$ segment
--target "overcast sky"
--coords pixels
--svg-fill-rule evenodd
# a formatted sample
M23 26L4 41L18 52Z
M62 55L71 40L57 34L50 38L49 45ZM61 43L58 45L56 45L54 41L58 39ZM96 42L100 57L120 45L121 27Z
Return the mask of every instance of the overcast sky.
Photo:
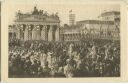
M69 11L72 10L75 15L76 13L76 21L84 20L93 19L97 19L98 16L102 13L106 11L119 11L120 9L120 8L119 4L102 4L104 3L97 4L91 3L93 4L88 3L90 4L84 3L75 3L77 4L71 3L52 3L48 2L50 3L46 2L48 3L44 2L46 3L36 0L32 2L31 3L26 1L25 3L25 1L19 2L15 3L17 2L8 2L8 4L6 3L7 12L8 16L7 15L10 24L11 23L12 23L15 17L16 12L19 10L24 13L28 13L32 12L35 5L37 5L37 8L48 12L50 14L58 12L60 14L58 14L60 18L61 22L61 25L67 23L68 25L69 20L68 22Z

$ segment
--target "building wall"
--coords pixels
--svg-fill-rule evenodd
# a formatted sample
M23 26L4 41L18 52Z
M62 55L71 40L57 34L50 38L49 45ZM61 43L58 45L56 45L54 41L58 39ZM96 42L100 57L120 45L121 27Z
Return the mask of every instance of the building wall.
M94 24L90 23L82 23L84 24L80 24L82 25L78 27L73 29L69 29L70 27L66 29L64 29L64 31L62 35L64 36L62 36L64 41L79 41L83 39L83 40L90 39L112 39L119 40L119 36L120 38L119 33L119 26L118 28L114 25L116 24L109 24L105 23L107 24L104 24L100 23L102 24L92 23Z
M69 25L74 25L75 23L75 14L71 14L73 13L69 14Z
M15 24L15 26L13 26L9 27L9 34L11 35L9 35L11 39L15 39L13 38L24 41L33 40L37 40L52 41L59 41L60 37L59 39L60 32L59 28L61 28L57 25L34 25L30 24L32 25L24 24ZM15 34L16 36L17 37L13 37L15 36L10 34Z

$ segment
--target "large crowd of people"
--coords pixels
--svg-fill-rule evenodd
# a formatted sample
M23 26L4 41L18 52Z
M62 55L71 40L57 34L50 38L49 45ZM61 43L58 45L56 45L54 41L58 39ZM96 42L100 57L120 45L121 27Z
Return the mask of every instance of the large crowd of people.
M9 41L9 77L116 77L120 76L120 45L119 41L108 41L104 40L100 41L89 41L69 42L56 42L36 41L28 41L24 42L17 40L12 40L14 41Z

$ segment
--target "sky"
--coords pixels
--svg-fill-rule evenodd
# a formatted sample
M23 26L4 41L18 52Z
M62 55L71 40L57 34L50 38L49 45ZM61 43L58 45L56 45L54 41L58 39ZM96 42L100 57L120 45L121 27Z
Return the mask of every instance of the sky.
M97 19L98 16L102 13L106 11L120 11L120 7L119 4L101 3L96 4L92 3L74 3L76 2L72 3L58 3L46 2L42 2L38 0L35 0L32 2L31 3L26 1L25 3L25 1L19 2L9 2L4 4L6 4L5 8L7 13L8 21L10 24L13 23L13 22L15 18L16 13L19 9L22 13L29 13L33 11L34 6L37 6L38 9L41 10L39 9L46 11L50 14L58 12L59 18L60 16L61 25L66 24L70 23L69 22L69 12L71 9L76 16L75 20L78 21L92 19Z

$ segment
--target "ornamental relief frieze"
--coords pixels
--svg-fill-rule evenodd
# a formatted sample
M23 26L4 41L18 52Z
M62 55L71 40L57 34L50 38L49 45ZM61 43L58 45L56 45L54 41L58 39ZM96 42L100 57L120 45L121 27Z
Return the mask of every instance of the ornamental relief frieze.
M25 21L32 22L60 22L60 20L55 18L43 16L35 15L30 15L28 16L23 17L25 16L22 17L22 16L14 21L18 22L27 22Z

